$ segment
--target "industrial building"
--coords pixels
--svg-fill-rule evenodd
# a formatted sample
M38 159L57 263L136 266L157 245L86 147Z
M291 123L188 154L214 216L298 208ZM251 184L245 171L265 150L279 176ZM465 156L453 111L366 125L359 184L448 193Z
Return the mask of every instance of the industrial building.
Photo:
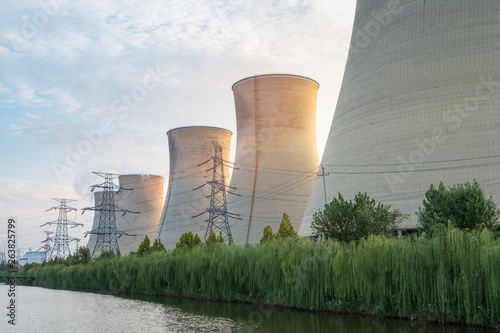
M30 251L26 253L25 253L23 257L19 258L18 262L20 266L24 266L26 264L33 264L31 263L42 264L46 259L46 252L44 251Z
M316 175L319 163L316 140L316 107L319 84L310 78L296 75L280 74L270 74L248 77L237 82L232 86L235 102L237 125L237 142L235 158L235 168L231 180L232 190L240 196L228 196L228 211L239 215L240 220L230 220L231 231L235 244L255 244L260 241L264 228L269 224L276 233L284 212L288 213L295 230L299 228Z
M229 161L231 139L232 133L226 129L202 126L192 126L173 129L167 132L169 147L170 168L167 195L155 237L161 240L166 249L173 249L183 233L191 231L193 234L197 234L203 240L207 225L208 213L199 215L209 209L210 203L211 187L206 183L212 179L212 170L213 164L211 160L215 153L214 142L218 143L222 148L222 156L225 161ZM225 178L229 180L229 167L224 170Z
M153 175L127 174L118 177L120 186L118 204L119 209L131 211L129 213L123 214L119 213L116 217L116 228L120 231L134 236L124 235L117 240L121 255L127 255L132 251L136 251L146 235L153 242L159 220L161 216L163 205L163 199L164 177Z
M349 54L337 105L321 164L326 174L324 187L322 178L317 178L299 232L301 236L313 236L310 226L314 212L324 208L325 201L324 192L326 188L328 202L340 192L349 201L357 192L365 192L371 197L411 215L402 227L409 229L415 228L417 223L415 213L422 204L425 192L431 184L438 185L441 180L447 186L477 179L488 196L492 195L496 203L500 204L500 189L498 185L500 146L500 2L488 0L463 1L451 0L429 1L405 0L358 0Z

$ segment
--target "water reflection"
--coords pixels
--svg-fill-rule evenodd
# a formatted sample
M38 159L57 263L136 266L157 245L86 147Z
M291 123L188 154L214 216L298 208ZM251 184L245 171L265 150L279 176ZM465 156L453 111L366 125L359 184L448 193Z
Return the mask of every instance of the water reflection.
M277 307L188 299L183 298L107 293L98 293L17 286L17 302L16 327L7 324L7 319L5 315L0 323L0 332L160 332L239 332L243 333L264 332L293 332L319 333L323 332L370 333L406 332L410 333L431 332L459 333L470 332L485 332L486 330L473 329L397 320L379 319L368 317L335 315L330 313L309 312ZM7 286L0 283L0 301L2 309L7 307Z
M204 301L184 298L137 295L117 294L117 296L130 298L162 304L166 307L179 309L183 313L187 313L197 316L202 316L214 320L220 317L230 319L237 325L232 325L229 332L271 332L312 333L335 332L356 333L360 332L369 333L387 333L391 332L420 333L462 333L469 332L473 333L486 332L487 330L475 328L468 328L417 321L378 318L366 316L352 315L341 315L325 312L315 312L292 309L282 307L213 301Z

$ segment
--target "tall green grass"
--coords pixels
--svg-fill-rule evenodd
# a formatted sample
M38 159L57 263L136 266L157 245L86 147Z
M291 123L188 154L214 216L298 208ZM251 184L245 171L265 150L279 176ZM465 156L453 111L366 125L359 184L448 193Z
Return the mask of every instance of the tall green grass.
M358 311L385 315L440 320L444 322L462 322L472 324L500 324L500 242L488 231L468 233L455 229L450 229L432 238L419 238L415 236L398 238L371 237L358 243L343 244L330 241L319 243L306 240L279 239L256 246L228 247L222 244L202 245L189 249L178 249L174 256L171 251L141 256L130 256L105 259L87 265L34 267L29 273L36 276L36 282L83 288L111 289L156 294L167 294L227 300L260 301L313 310Z

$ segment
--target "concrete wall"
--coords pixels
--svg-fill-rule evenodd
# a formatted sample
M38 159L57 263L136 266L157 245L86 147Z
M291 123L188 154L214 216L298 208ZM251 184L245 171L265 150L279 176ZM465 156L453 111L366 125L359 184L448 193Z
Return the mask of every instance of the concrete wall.
M329 201L339 192L347 199L351 199L358 191L364 192L379 201L390 204L413 216L402 227L416 228L416 217L414 213L422 203L425 193L431 183L438 184L441 180L447 186L477 179L487 194L500 204L500 188L497 184L500 175L499 158L487 157L500 155L500 19L500 2L488 0L447 0L433 1L411 0L358 0L350 50L340 94L325 151L321 162L331 174L325 178ZM324 200L322 178L317 178L300 230L302 236L312 235L310 224L313 213L323 208Z
M146 235L150 240L152 245L163 207L163 199L164 177L153 175L121 175L119 178L120 189L119 194L119 208L129 210L137 213L117 214L117 229L136 236L128 236L124 235L117 240L122 255L127 255L132 251L136 251Z
M250 77L233 84L237 123L237 145L235 159L236 167L240 169L232 173L231 185L241 197L228 195L228 211L240 215L241 221L229 219L233 238L237 244L255 244L259 242L265 226L270 225L276 233L284 212L288 214L296 231L300 225L314 181L319 163L318 159L316 139L316 104L319 85L313 80L301 76L273 74Z
M173 129L167 133L169 145L170 167L168 190L167 196L156 234L154 238L159 238L167 249L174 248L182 233L190 231L194 234L198 234L202 240L207 226L208 212L196 218L192 218L210 207L210 201L211 187L207 185L195 191L193 190L212 179L212 171L206 171L213 167L213 159L203 165L197 166L213 157L215 152L212 142L216 141L223 147L223 157L227 162L229 158L232 132L224 129L212 127L193 126ZM229 169L225 167L225 178L229 180Z
M90 234L86 237L89 237L88 241L87 246L89 249L91 254L92 254L97 240L97 235L95 234ZM101 191L99 192L94 192L94 207L97 208L102 202L103 192ZM97 229L99 225L100 211L94 211L94 215L93 224L91 230L95 230ZM116 192L114 196L115 200L115 207L118 207L119 202L119 194L117 193ZM97 256L101 253L96 253L95 256Z

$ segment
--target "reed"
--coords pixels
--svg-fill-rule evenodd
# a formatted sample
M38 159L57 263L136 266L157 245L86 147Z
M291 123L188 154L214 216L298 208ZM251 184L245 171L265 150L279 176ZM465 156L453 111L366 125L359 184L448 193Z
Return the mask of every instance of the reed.
M346 244L330 241L318 243L302 239L278 239L255 246L228 246L218 243L177 249L175 255L171 251L151 253L141 257L133 255L100 260L96 262L71 266L53 265L32 268L28 273L35 275L37 284L48 283L83 288L113 289L152 294L165 294L217 299L266 302L311 310L358 311L374 314L476 324L500 325L500 242L487 230L480 232L465 232L450 227L431 238L408 237L392 238L373 236L359 242Z

